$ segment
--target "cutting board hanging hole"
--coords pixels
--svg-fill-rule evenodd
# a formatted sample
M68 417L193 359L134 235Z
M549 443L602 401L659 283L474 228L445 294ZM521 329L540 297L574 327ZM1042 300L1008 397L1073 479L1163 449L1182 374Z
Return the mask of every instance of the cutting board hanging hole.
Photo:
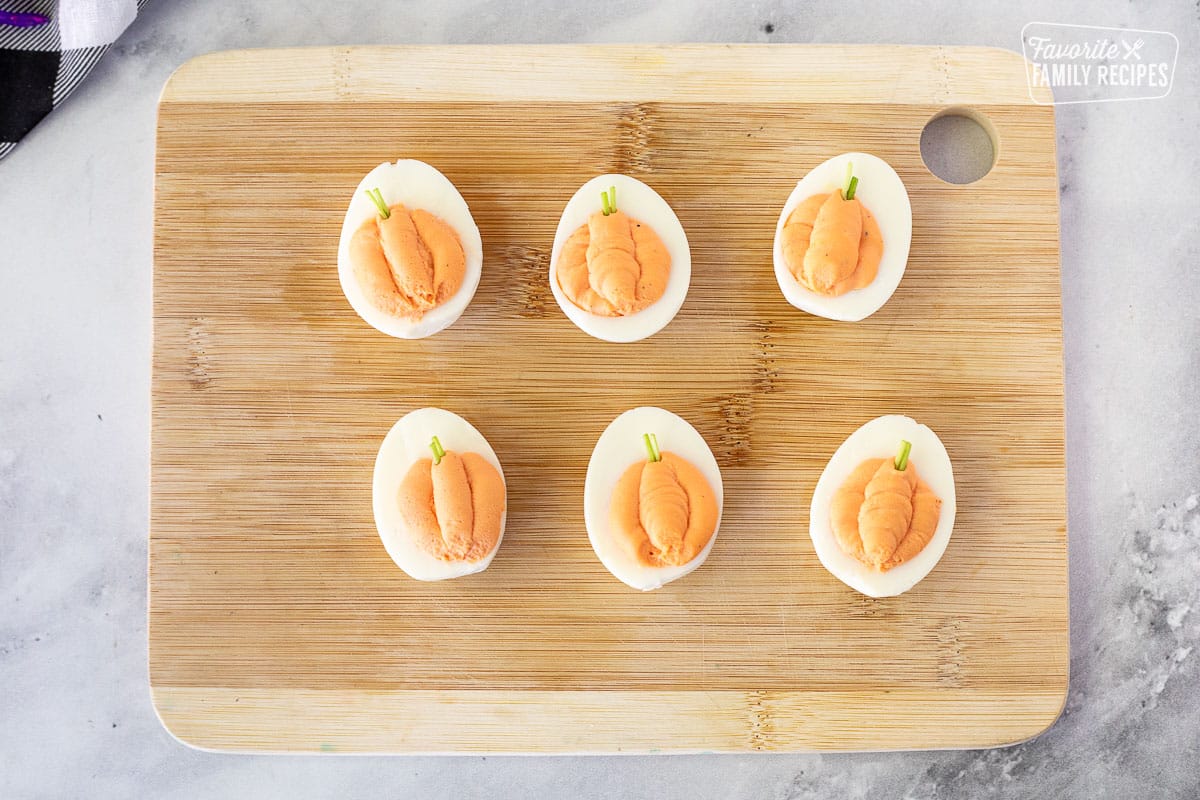
M935 176L948 183L961 185L973 183L985 177L995 165L999 154L998 140L995 127L985 115L968 108L951 108L938 112L925 126L920 137L920 150L925 165Z

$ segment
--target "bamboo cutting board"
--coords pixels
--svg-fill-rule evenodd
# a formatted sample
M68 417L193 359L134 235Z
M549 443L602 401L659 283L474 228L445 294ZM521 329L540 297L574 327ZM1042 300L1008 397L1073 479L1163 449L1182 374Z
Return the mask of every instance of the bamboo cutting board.
M1067 687L1068 635L1061 323L1053 109L1030 101L1019 55L980 48L705 46L650 47L561 46L315 49L218 53L185 64L166 85L159 107L156 198L149 638L151 693L165 725L186 743L217 749L359 752L630 752L985 747L1018 741L1042 731L1059 715ZM959 504L954 536L940 565L912 592L872 601L843 586L819 565L807 535L810 492L831 452L862 422L885 413L907 413L938 431L954 462ZM341 217L359 177L380 162L401 157L424 159L448 174L470 204L485 241L484 275L473 303L453 328L423 341L392 340L359 321L339 290L335 259ZM720 538L704 567L648 595L628 589L605 571L587 544L581 487L591 449L604 426L622 410L647 403L674 410L700 429L720 462L727 492ZM397 417L427 404L460 412L485 434L503 462L509 489L508 533L491 569L474 577L428 585L410 580L389 561L371 520L371 473L378 444ZM591 175L622 171L648 181L673 205L689 236L694 262L691 290L679 315L664 331L638 344L614 345L587 338L560 313L547 286L548 254L565 199ZM771 248L777 214L795 181L828 156L861 149L893 163L913 200L913 240L907 275L889 304L861 324L835 323L798 312L785 302L772 275ZM987 117L998 139L998 163L983 180L964 186L942 183L923 166L918 139L929 118L956 107Z

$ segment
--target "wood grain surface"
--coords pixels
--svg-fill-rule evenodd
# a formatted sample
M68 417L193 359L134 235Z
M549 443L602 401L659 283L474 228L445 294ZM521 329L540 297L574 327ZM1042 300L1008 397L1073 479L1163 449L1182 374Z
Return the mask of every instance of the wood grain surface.
M1065 698L1068 662L1064 442L1054 111L1029 99L1019 55L990 49L763 46L620 47L325 48L221 53L189 62L167 83L159 109L156 184L149 637L151 689L164 724L184 741L207 748L355 752L587 752L988 747L1031 737L1055 720ZM953 539L939 566L909 594L879 601L855 594L820 567L808 537L808 506L818 474L840 442L868 418L904 412L938 431L954 462L959 508ZM391 340L359 320L340 291L335 263L338 233L350 192L371 167L404 156L438 166L464 194L484 237L484 272L475 300L454 327L424 341ZM713 448L725 481L725 517L711 558L695 573L652 594L629 590L603 569L589 546L582 519L582 481L595 439L617 413L643 403L666 407L693 423ZM371 520L371 473L378 444L397 417L427 404L461 413L486 435L504 465L510 496L506 539L490 569L476 576L433 584L410 581L388 558ZM583 335L558 309L547 286L548 254L564 202L590 176L623 171L652 184L673 205L691 241L694 277L683 309L663 332L637 344L611 345ZM829 156L852 149L876 153L896 167L913 201L913 241L907 274L890 303L862 323L834 323L796 311L784 301L771 270L771 244L778 212L797 179ZM922 163L918 139L927 120L953 106L984 116L998 136L998 163L984 179L963 187L940 182Z

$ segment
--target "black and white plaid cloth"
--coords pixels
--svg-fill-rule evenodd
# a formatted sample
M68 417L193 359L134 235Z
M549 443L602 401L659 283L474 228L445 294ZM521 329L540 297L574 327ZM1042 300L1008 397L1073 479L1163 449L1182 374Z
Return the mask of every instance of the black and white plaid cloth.
M90 72L111 44L136 16L146 0L0 0L0 160L9 153L20 139L53 109L59 105ZM50 19L46 24L25 27L33 20L32 14Z

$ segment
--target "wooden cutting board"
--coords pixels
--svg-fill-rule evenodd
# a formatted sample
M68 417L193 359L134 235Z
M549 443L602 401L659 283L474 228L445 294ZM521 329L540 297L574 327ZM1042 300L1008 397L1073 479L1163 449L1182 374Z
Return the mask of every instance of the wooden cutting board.
M332 48L218 53L186 63L165 86L159 110L156 173L149 648L152 697L166 726L186 743L217 749L360 752L635 752L988 747L1025 739L1050 726L1064 705L1068 666L1068 611L1057 191L1053 108L1032 103L1018 54L974 47L654 46ZM885 413L907 413L938 431L955 463L959 510L953 538L941 564L911 593L877 601L855 594L820 567L807 534L810 493L829 455L862 422ZM362 174L398 156L429 161L456 183L476 216L485 244L484 274L473 304L451 329L423 341L391 340L360 321L340 292L334 258L343 211ZM604 570L589 547L582 518L583 475L596 438L618 412L649 403L690 420L712 445L725 479L725 512L718 542L704 567L648 595L629 590ZM426 404L458 411L485 433L505 466L510 508L503 547L487 572L433 585L411 581L388 559L371 519L371 475L378 444L397 417ZM613 346L585 336L560 313L547 286L548 254L564 201L589 177L614 170L647 180L673 205L689 236L694 260L691 290L679 316L654 338ZM906 183L913 205L913 247L903 284L882 311L858 324L829 322L791 308L772 275L771 241L779 209L798 178L832 154L859 149L888 159ZM932 116L958 107L987 119L998 137L998 161L988 176L968 186L943 183L923 166L918 137Z

